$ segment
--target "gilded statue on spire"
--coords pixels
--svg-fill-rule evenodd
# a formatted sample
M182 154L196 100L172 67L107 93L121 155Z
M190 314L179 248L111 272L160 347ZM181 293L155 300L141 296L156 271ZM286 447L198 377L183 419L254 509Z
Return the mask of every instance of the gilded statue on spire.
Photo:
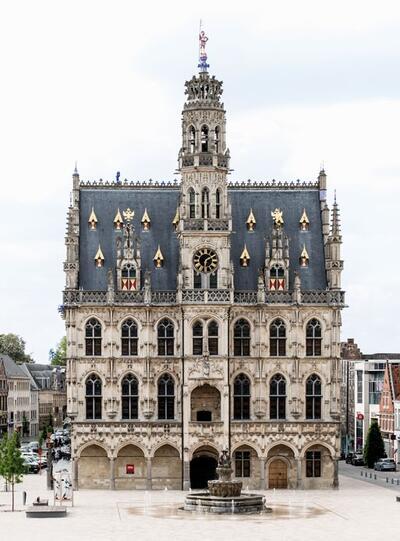
M198 67L200 68L200 72L207 72L208 67L209 69L209 64L207 64L207 55L205 47L208 40L208 38L205 33L204 30L201 30L201 21L200 23L199 44L199 62Z
M284 223L283 216L283 212L281 211L282 210L277 208L271 213L272 219L273 217L275 227L278 229L282 227Z

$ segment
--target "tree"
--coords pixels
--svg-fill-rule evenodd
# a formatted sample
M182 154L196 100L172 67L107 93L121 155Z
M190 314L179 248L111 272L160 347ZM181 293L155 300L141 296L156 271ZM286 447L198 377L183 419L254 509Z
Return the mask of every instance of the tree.
M58 365L65 366L66 362L66 350L67 346L66 337L64 336L57 345L55 351L54 349L50 349L49 354L49 360L51 361L51 365L56 366Z
M20 336L10 333L8 334L0 334L0 354L4 354L9 356L12 359L18 364L27 363L32 363L34 362L32 358L29 354L25 353L25 342Z
M379 426L378 425L377 421L372 421L372 422L369 428L364 449L364 461L369 468L373 467L376 461L383 457L385 453L384 444Z
M14 488L16 483L22 482L22 477L25 472L26 474L26 467L17 444L17 434L14 432L10 438L6 433L3 437L0 443L0 474L5 480L5 481L11 485L12 495L12 511L14 511Z

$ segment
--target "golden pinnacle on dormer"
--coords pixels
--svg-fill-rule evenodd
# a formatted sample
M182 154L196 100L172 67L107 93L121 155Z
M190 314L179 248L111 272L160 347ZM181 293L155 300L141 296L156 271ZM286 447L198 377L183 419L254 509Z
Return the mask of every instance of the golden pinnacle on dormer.
M180 219L179 208L177 208L176 211L176 213L173 219L172 223L175 228L178 226Z
M240 257L240 262L242 267L247 267L249 264L250 260L250 256L246 246L246 243Z
M251 207L249 215L246 221L246 224L249 231L253 231L255 229L256 221L252 208Z
M143 216L141 222L143 225L143 229L144 231L148 231L149 230L151 221L146 208L145 208Z
M90 214L88 222L91 230L96 230L97 224L98 221L93 207L92 206L91 214Z
M156 268L160 268L163 266L164 262L164 258L160 248L160 245L158 245L158 248L153 259L155 264Z
M104 261L105 259L101 249L100 245L100 243L96 254L94 259L97 267L101 267L104 265Z
M302 215L299 221L301 231L307 231L309 228L309 220L305 209L304 207Z
M114 220L115 229L119 231L122 227L123 223L123 220L119 209L118 207Z
M307 267L309 262L309 256L307 251L305 245L303 245L303 249L300 256L299 261L301 267Z

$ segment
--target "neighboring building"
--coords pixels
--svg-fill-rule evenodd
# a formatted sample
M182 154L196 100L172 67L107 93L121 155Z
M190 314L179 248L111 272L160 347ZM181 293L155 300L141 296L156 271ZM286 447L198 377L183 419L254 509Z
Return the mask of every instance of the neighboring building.
M2 434L7 432L7 404L8 390L6 374L5 370L4 365L0 358L0 438Z
M354 401L355 437L355 450L363 449L368 430L372 420L379 421L380 403L383 386L386 364L400 363L400 354L377 353L372 355L362 354L362 361L354 361Z
M41 430L48 425L51 418L55 427L61 426L66 415L67 405L66 382L66 371L64 366L54 366L47 364L38 364L27 364L26 366L34 380L39 390L39 429Z
M8 355L0 355L0 360L3 364L7 378L8 392L7 402L8 432L19 431L22 437L36 437L38 434L38 417L37 390L30 376L21 365L17 365Z
M327 203L326 174L321 170L317 182L254 182L228 183L230 156L226 141L225 110L221 99L222 83L208 74L203 56L199 75L186 82L187 99L182 112L182 147L179 153L180 182L119 182L82 182L75 169L67 232L66 282L62 310L66 322L68 415L72 420L72 450L76 487L201 489L214 476L218 455L227 447L234 461L235 474L248 488L317 488L337 486L340 445L340 329L344 295L341 289L341 238L338 206L335 200L331 215Z
M346 342L342 342L341 347L342 373L341 398L341 451L346 455L354 449L355 433L354 402L354 361L362 359L362 355L360 350L353 338L349 338Z
M37 436L39 433L39 389L30 373L28 369L28 364L24 363L19 366L30 379L30 427L29 436Z
M379 406L379 423L382 435L385 445L385 449L386 453L389 458L395 458L395 451L398 447L395 443L396 439L395 428L395 411L394 402L400 395L400 364L386 362L382 390Z
M394 404L394 434L396 439L394 441L394 457L398 464L400 464L400 395L398 395L394 401L393 406Z

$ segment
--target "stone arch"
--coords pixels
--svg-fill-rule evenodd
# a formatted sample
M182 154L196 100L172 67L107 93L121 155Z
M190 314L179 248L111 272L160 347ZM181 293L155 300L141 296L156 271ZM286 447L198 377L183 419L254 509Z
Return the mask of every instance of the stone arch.
M248 447L252 449L257 455L257 457L261 457L262 454L261 449L257 444L248 440L244 440L242 441L232 445L232 453L233 453L238 449L241 447Z
M180 457L181 457L181 449L174 442L167 440L163 440L152 447L150 453L150 457L153 458L157 452L161 447L166 446L166 445L171 447L177 451Z
M102 317L100 316L96 313L93 313L89 315L84 317L84 318L82 321L82 327L84 332L86 325L87 324L89 320L93 318L98 320L102 327L102 332L106 327L106 325Z
M117 330L120 334L123 323L127 320L131 319L134 321L137 327L138 331L138 334L143 328L143 326L141 322L137 317L137 316L131 314L131 313L127 313L129 314L126 314L117 322L116 327Z
M218 461L218 451L213 444L205 443L197 446L191 453L190 468L190 486L194 489L200 489L207 488L207 484L209 480L216 479L216 469Z
M115 466L115 489L145 489L147 486L147 462L145 457L145 453L142 447L135 442L126 442L116 451Z
M117 385L119 389L120 389L122 381L123 381L124 377L130 374L132 374L137 380L140 388L141 380L141 378L138 372L133 369L128 368L124 368L124 369L118 376L117 381Z
M297 464L296 460L297 456L297 450L295 451L292 446L286 442L276 442L274 445L270 446L267 452L266 473L266 482L267 488L275 488L284 489L286 488L293 489L297 487Z
M251 389L253 388L255 381L254 382L254 377L251 373L247 368L238 368L232 373L231 378L231 384L232 386L235 380L238 375L242 374L246 375L249 379L251 385Z
M199 454L203 454L214 457L218 459L221 451L214 443L208 442L203 442L195 445L190 449L189 454L189 461L195 456Z
M101 448L106 454L107 458L111 458L111 454L110 451L103 443L96 440L91 440L86 443L82 445L81 446L78 450L75 456L79 459L81 457L81 453L87 448L94 445Z
M87 378L92 374L94 374L100 378L103 387L104 387L105 381L105 377L98 369L89 367L82 373L79 381L85 385L86 381ZM84 395L85 393L85 388L84 390Z
M92 441L82 446L78 452L78 487L81 488L104 489L111 488L110 477L110 460L107 449L103 445L96 441Z
M221 420L221 393L218 388L207 383L200 385L198 385L192 390L190 395L191 417L191 421L208 422Z
M334 459L335 458L337 453L336 452L334 448L329 444L325 442L319 440L315 440L317 441L310 442L303 447L300 452L300 457L303 458L305 457L305 452L315 445L319 446L324 447L328 450L330 454L332 459Z
M290 442L284 441L274 441L266 447L265 451L265 455L267 458L271 450L278 446L285 446L289 448L293 453L294 457L297 458L299 457L299 452L295 445Z
M165 442L157 447L151 460L151 469L152 489L167 489L178 490L182 488L182 463L179 452L175 445Z
M232 449L232 461L233 475L242 481L244 490L260 488L262 475L261 469L260 450L257 445L247 441L242 441L234 445Z
M317 440L309 443L302 448L301 457L302 488L307 489L334 488L337 482L337 464L334 449L328 444ZM312 451L317 452L312 454Z

